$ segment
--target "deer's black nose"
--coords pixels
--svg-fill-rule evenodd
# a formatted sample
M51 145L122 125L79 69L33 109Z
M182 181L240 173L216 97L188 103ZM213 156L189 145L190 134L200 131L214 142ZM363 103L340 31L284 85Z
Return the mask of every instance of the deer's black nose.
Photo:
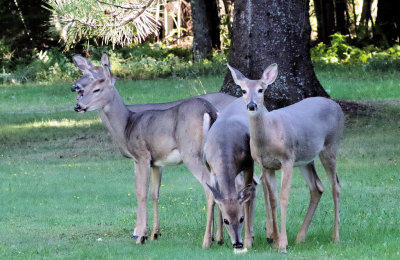
M76 104L75 108L74 106L74 110L77 112L79 112L83 109L82 108L79 104Z
M71 88L72 93L73 92L76 92L78 87L77 86L76 84L73 84Z
M234 244L233 243L233 248L239 249L243 248L243 243L237 242Z
M253 102L251 102L247 105L247 109L250 111L254 111L257 110L257 104Z

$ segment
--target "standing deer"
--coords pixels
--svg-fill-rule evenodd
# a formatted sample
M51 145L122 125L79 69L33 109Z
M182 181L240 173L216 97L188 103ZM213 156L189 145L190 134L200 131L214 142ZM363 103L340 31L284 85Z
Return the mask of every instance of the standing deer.
M243 224L245 224L245 241L244 246L247 248L252 246L253 238L253 216L255 192L255 186L253 183L253 167L254 163L250 153L248 119L245 105L242 100L238 99L233 102L219 115L217 120L208 132L204 148L204 160L207 167L210 170L212 183L209 187L222 214L223 222L230 236L233 247L237 249L243 248L241 235ZM240 181L242 171L244 174L244 185L238 185L238 180ZM217 233L217 242L222 243L222 234ZM220 226L218 230L222 229Z
M319 97L307 98L290 106L269 112L264 105L264 90L275 81L278 73L277 64L272 64L264 71L261 80L249 80L237 70L228 65L235 83L241 87L243 95L243 100L247 107L248 113L250 133L250 144L252 157L263 167L263 180L268 185L270 203L272 211L273 233L274 246L280 250L285 252L288 245L286 231L286 214L292 177L293 167L299 167L310 189L310 204L303 223L297 236L297 243L305 240L307 230L318 204L324 188L315 171L314 161L318 154L331 183L335 215L334 219L333 242L339 242L339 211L340 185L336 169L336 157L339 143L344 126L344 115L339 105L330 99ZM275 171L280 169L282 173L280 198L281 214L281 231L279 234L276 209L277 205Z
M101 59L102 66L94 66L86 59L78 55L74 55L73 59L79 69L83 72L83 76L74 84L71 90L77 92L77 104L74 108L76 112L84 112L98 109L101 120L118 146L123 156L134 160L135 166L135 183L138 206L137 219L134 235L137 239L136 243L144 243L147 238L147 202L150 174L152 168L152 197L154 205L154 216L153 229L151 239L157 239L160 233L158 214L158 200L161 177L161 167L169 165L175 165L183 162L202 184L206 192L207 202L207 223L202 247L209 247L211 242L213 209L214 201L206 185L210 175L202 162L202 149L204 141L204 136L216 118L216 110L206 99L194 98L183 101L176 105L164 110L158 109L146 110L146 105L138 106L137 110L145 110L140 112L133 112L124 103L114 85L115 81L111 74L108 56L104 53Z

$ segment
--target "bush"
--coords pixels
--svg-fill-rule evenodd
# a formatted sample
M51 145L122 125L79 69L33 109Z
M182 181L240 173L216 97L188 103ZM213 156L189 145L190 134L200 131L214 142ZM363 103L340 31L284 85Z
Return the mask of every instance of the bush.
M141 45L115 49L108 47L89 47L88 52L93 63L99 65L102 53L107 52L110 58L112 72L117 78L132 79L147 79L171 77L186 78L193 78L202 75L223 75L226 71L227 53L215 52L209 59L193 61L191 49L185 48L169 48L163 45L156 45L144 44ZM11 49L0 39L0 54L3 58L1 62L0 83L20 83L29 81L44 82L66 81L78 79L80 72L72 62L70 53L62 53L57 47L44 51L33 50L32 54L22 58L13 59ZM313 62L317 67L328 67L333 70L335 66L358 66L364 70L378 70L382 71L395 70L400 70L400 47L398 46L385 50L372 46L368 46L361 49L349 44L347 37L337 33L332 36L331 45L319 44L310 50Z
M400 46L393 47L386 50L382 50L374 46L368 46L361 49L354 46L349 45L347 38L339 33L336 33L331 36L332 40L330 46L320 43L318 45L311 49L311 54L313 62L318 65L327 64L361 65L362 65L364 69L371 70L398 70L400 67Z

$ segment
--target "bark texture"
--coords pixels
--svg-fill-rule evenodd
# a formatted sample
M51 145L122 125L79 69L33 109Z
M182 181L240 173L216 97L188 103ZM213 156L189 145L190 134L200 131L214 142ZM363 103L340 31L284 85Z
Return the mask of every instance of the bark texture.
M218 50L220 47L219 18L218 13L217 4L216 0L191 0L191 7L193 22L193 53L195 59L202 59L207 57L211 53L213 48Z
M233 32L229 60L229 64L240 71L249 79L259 79L267 66L273 63L278 63L279 74L276 81L266 90L265 103L268 109L274 109L289 105L311 96L328 96L317 79L311 62L310 51L310 27L308 10L310 5L308 0L301 1L297 0L282 1L270 0L236 0L234 10ZM241 95L240 89L234 82L228 69L221 91L237 96Z

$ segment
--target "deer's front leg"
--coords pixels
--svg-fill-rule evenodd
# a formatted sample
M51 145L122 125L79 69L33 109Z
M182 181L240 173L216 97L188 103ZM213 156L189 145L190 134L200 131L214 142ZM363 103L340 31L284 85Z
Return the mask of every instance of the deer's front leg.
M160 167L152 167L152 172L151 195L153 203L153 213L154 211L153 220L153 229L151 235L151 239L156 241L161 234L161 232L159 222L158 205L159 195L159 191L161 182L162 172L162 168Z
M217 225L216 240L219 245L222 245L224 243L223 236L223 227L222 213L218 206L217 208L216 206L217 210Z
M203 240L203 244L202 247L205 248L209 248L211 245L213 233L214 208L215 204L214 198L212 194L211 194L209 190L205 190L207 203L207 207L206 212L207 210L207 218L206 229Z
M255 199L256 193L254 193L250 199L244 204L245 226L245 234L244 247L247 248L251 248L253 243L253 224ZM244 171L244 177L245 187L248 185L255 185L253 179L253 168Z
M289 197L292 179L293 163L283 163L281 168L282 174L282 185L280 195L281 217L281 232L279 237L278 248L280 251L285 252L288 244L287 236L286 231L286 216Z
M265 186L264 191L268 193L268 196L265 196L267 211L267 218L268 216L268 207L272 208L271 209L271 237L270 237L274 244L274 247L278 248L279 234L277 215L277 207L276 186L276 182L275 171L263 168L263 173L261 179L263 183L263 186ZM268 230L268 225L267 228Z
M148 160L144 160L135 162L135 184L137 200L137 218L135 231L135 235L137 235L137 244L141 243L143 244L147 238L147 205L149 184L150 174L150 164Z
M271 205L270 201L270 197L268 187L265 179L263 178L266 178L264 175L261 177L261 181L263 189L264 196L266 207L266 236L268 244L273 242L273 222L271 213L272 213Z

